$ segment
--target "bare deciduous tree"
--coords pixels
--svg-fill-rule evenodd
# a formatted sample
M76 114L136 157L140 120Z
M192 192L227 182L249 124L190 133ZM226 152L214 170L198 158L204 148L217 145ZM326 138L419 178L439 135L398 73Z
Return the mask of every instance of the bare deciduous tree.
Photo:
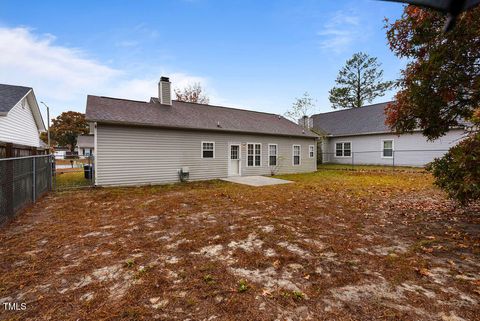
M203 89L200 83L194 83L192 84L187 86L182 89L175 89L175 93L177 98L177 100L181 101L188 102L203 104L208 104L209 102L209 97L205 94Z
M285 117L288 118L296 123L301 119L305 117L309 117L314 110L315 106L315 101L308 92L305 92L301 98L296 98L295 101L292 105L291 109L285 113Z

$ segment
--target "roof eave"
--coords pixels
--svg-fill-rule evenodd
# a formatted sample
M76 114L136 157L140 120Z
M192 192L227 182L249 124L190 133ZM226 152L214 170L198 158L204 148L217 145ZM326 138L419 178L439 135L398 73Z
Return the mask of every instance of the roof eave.
M410 132L399 133L392 131L385 131L371 132L357 133L333 134L329 134L325 136L329 137L333 137L331 138L337 137L358 136L368 135L389 134L400 135L417 133L423 131L420 129L416 129ZM463 129L466 127L464 126L453 126L449 129L451 130L458 129Z
M356 136L370 135L381 134L395 134L395 132L389 131L380 131L376 132L372 132L356 133L351 133L333 134L327 134L327 137L337 137Z
M238 130L227 129L219 128L218 129L212 128L203 128L183 126L172 126L151 124L139 123L134 122L112 121L101 120L92 118L86 118L87 122L95 122L98 124L121 125L128 126L144 127L157 128L175 129L186 130L205 131L222 132L229 132L250 134L254 134L276 136L299 137L317 139L318 135L312 133L303 135L299 134L291 134L273 133L252 131Z
M28 90L30 91L21 99L27 99L28 101L37 126L39 132L46 132L46 129L41 112L34 93L33 89Z

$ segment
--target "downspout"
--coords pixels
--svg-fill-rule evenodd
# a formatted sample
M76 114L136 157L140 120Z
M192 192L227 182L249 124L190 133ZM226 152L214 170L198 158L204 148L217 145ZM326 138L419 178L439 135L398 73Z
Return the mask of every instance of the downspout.
M95 122L93 123L94 131L93 129L94 135L94 148L93 153L92 151L93 156L94 168L93 166L94 174L94 186L97 186L97 182L98 182L97 178L98 174L98 158L97 139L97 122Z

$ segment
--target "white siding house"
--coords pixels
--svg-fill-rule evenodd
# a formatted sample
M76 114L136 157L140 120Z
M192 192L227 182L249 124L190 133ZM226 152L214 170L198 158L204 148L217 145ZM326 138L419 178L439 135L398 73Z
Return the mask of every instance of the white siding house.
M188 168L189 180L201 180L223 178L230 176L268 175L272 174L309 172L316 171L316 135L286 119L278 115L224 107L175 101L170 99L170 81L162 77L159 86L159 98L153 98L148 102L135 101L93 96L88 96L86 115L88 121L94 123L95 175L96 184L103 186L161 184L180 181L179 171Z
M94 138L93 134L91 135L79 135L77 138L77 142L76 149L78 153L79 156L92 156L94 153Z
M39 108L32 88L26 87L0 84L0 142L33 147L40 147L40 140L39 136L45 129Z
M420 131L399 135L392 133L385 123L384 107L389 103L383 103L362 107L319 114L311 116L313 129L324 134L322 142L322 163L347 164L418 166L424 166L435 158L441 157L453 146L463 139L465 132L461 127L453 128L444 136L432 141L427 140Z
M410 134L397 135L393 134L379 134L352 136L332 137L327 138L323 155L323 162L328 163L351 164L353 163L357 164L384 165L413 166L423 166L436 158L443 156L450 147L458 143L464 137L464 130L460 129L453 129L444 136L434 141L429 141L423 136L421 132L417 132ZM351 151L350 155L343 156L336 152L338 145L344 142L349 142Z

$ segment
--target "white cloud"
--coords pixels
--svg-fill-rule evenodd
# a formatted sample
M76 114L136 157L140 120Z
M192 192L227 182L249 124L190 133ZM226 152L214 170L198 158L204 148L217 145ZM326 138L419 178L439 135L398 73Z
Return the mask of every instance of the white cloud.
M170 76L175 88L179 88L194 82L199 82L205 87L207 92L214 94L207 78L190 75L188 73L172 71L165 67L154 68L149 66L148 70L158 70L158 74L139 75L109 66L88 56L84 51L55 44L55 37L51 35L37 35L28 28L8 28L0 27L0 83L14 84L34 87L38 101L43 100L52 107L52 115L55 116L66 110L85 111L86 95L91 94L109 96L140 100L147 100L158 93L157 85L160 75ZM215 95L211 95L211 100L214 101Z
M169 74L169 76L174 88L178 88L179 89L194 83L201 83L203 87L208 87L209 83L208 79L204 77L194 76L185 73L177 72Z
M27 28L0 28L0 78L2 82L31 86L44 95L59 101L68 101L71 97L82 93L86 90L107 84L112 78L120 76L121 72L99 63L92 59L88 58L79 50L54 45L55 37L51 35L36 36Z
M143 100L147 100L151 97L156 96L158 92L158 82L160 76L152 75L151 77L143 78L132 78L134 79L120 81L110 87L105 89L105 92L101 95L107 95L124 98ZM198 76L193 76L185 73L177 72L170 73L164 70L157 75L169 76L173 89L180 89L188 85L195 83L200 83L207 93L207 94L212 91L207 78Z
M343 11L337 11L331 19L324 24L323 30L317 33L322 39L320 43L321 48L327 50L331 50L337 53L347 50L351 44L360 38L363 38L362 33L362 28L359 17L352 13L347 13Z

